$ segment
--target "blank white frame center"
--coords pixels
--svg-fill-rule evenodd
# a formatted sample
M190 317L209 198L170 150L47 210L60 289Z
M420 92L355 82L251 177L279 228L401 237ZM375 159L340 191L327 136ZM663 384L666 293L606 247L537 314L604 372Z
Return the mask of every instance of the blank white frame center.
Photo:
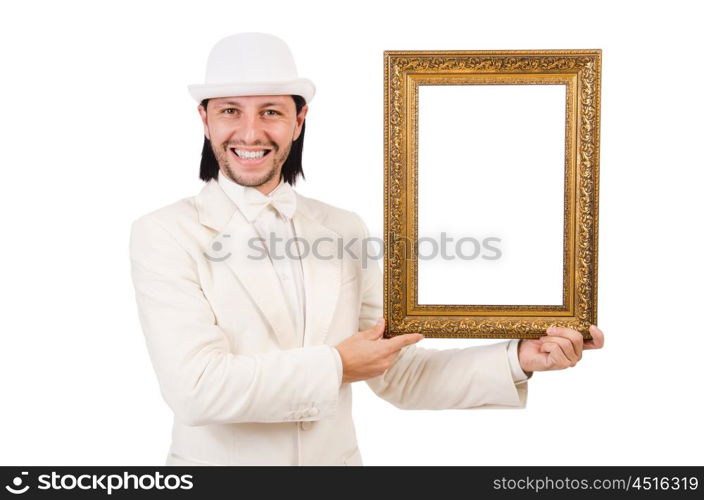
M561 305L563 301L563 266L566 85L419 85L418 93L418 304L497 305Z

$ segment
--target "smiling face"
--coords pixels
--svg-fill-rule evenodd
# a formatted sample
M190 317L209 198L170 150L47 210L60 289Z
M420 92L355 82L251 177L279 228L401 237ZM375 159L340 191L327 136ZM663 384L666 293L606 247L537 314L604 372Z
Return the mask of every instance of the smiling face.
M304 106L298 114L292 97L287 95L275 95L273 96L245 96L217 98L210 99L207 104L207 110L200 105L198 109L203 122L205 135L210 141L221 172L235 182L244 186L255 187L266 195L279 184L282 167L289 153L292 142L299 137L308 107Z

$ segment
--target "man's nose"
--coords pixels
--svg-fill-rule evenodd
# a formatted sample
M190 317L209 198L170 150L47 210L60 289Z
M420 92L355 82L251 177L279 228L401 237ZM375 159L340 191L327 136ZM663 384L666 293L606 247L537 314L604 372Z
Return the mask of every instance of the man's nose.
M246 144L253 144L258 141L261 142L266 140L263 124L257 114L250 114L245 116L242 122L243 130L241 131L241 135Z

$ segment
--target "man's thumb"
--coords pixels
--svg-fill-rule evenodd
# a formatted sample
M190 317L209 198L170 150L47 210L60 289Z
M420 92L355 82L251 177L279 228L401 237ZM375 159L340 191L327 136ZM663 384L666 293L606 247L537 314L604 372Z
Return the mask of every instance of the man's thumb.
M383 336L385 320L382 318L372 327L362 332L367 339L374 340L381 338Z

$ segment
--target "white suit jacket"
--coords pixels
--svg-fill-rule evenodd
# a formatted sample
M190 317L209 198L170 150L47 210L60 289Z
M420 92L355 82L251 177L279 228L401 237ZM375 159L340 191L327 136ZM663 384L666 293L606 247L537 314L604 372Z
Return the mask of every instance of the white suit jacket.
M297 208L292 221L298 237L318 244L317 255L335 258L318 258L312 252L303 258L306 321L303 341L298 340L278 280L269 259L254 259L249 243L259 236L215 180L210 180L196 197L189 197L140 217L132 223L130 245L132 275L140 320L163 398L174 412L172 442L165 464L184 465L270 465L361 464L351 413L351 385L339 383L334 346L353 333L371 327L383 313L383 286L381 269L376 261L366 263L336 249L340 242L358 238L351 248L359 256L363 239L369 235L365 224L357 214L297 194ZM401 409L432 409L486 407L524 407L528 383L514 384L504 342L486 346L439 351L410 346L403 349L394 365L382 375L366 381L376 394Z

